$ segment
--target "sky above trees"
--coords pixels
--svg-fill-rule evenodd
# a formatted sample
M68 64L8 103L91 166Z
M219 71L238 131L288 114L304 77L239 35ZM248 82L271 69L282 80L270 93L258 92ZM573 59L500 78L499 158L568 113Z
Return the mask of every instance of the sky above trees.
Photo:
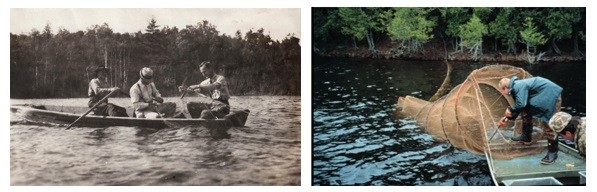
M243 34L252 29L254 31L264 27L265 33L270 35L275 40L282 40L289 34L294 34L295 37L300 38L300 9L10 9L11 13L10 22L10 32L16 34L29 34L34 28L41 31L48 23L53 31L58 31L61 27L71 32L84 31L93 25L107 23L114 32L121 33L134 33L146 27L148 21L154 18L163 26L176 27L181 29L188 25L196 25L198 21L207 20L218 28L219 32L233 36L238 29Z

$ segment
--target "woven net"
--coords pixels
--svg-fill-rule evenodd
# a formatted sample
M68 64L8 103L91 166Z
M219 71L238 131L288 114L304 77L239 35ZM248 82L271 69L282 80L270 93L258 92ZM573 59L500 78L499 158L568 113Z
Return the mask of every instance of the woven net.
M464 82L458 85L448 93L435 102L430 102L410 96L398 98L398 111L407 116L414 118L427 133L434 135L437 139L449 142L454 146L478 154L482 154L487 151L491 153L492 157L505 159L537 153L545 148L545 140L540 141L543 137L540 121L534 120L533 141L531 145L525 145L509 140L514 134L519 135L522 124L520 118L501 127L497 127L497 122L502 118L505 110L509 105L513 104L513 100L510 96L501 94L498 87L500 79L516 76L522 79L533 77L529 73L520 68L506 65L493 65L472 71Z

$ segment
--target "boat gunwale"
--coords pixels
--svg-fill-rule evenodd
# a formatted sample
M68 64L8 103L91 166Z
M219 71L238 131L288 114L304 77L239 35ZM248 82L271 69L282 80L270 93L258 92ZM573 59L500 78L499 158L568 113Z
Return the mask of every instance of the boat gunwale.
M165 121L188 122L210 122L227 121L223 118L219 119L200 119L196 118L192 119L176 118L164 118L148 119L144 118L126 117L103 116L99 116L90 114L84 118L102 119L109 120L119 120L142 121L152 121L161 122ZM37 109L35 108L24 106L16 106L12 105L10 109L16 108L16 110L21 110L37 112L50 114L61 115L72 117L78 117L82 115L82 114L73 113L50 110ZM57 106L55 105L49 105L52 106ZM43 106L48 106L47 104Z

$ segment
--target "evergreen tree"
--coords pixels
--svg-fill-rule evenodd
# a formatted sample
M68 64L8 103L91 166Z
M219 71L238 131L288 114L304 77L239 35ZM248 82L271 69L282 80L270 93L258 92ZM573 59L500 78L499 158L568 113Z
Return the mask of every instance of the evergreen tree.
M536 46L545 44L547 41L543 34L541 34L537 28L533 23L533 19L529 17L528 16L525 20L524 24L524 28L520 33L522 41L526 44L527 61L530 63L535 63L538 59L536 58L540 55L535 55L536 53Z
M483 36L488 33L486 25L482 23L480 19L474 14L473 15L470 20L465 24L460 26L459 31L459 36L461 40L461 46L469 49L471 53L473 60L478 60L482 53L482 48Z
M392 40L397 40L401 41L400 47L405 47L408 52L420 51L422 44L423 44L430 40L434 36L430 33L435 25L435 22L427 19L426 16L430 10L423 8L394 8L394 11L390 20L387 30Z

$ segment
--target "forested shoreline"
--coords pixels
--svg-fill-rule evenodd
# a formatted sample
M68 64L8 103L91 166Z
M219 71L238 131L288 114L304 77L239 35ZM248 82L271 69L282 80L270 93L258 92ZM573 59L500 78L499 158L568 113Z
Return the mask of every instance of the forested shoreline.
M572 61L585 60L586 28L586 8L567 7L563 8L516 8L512 7L500 8L483 7L469 8L408 8L343 7L339 8L312 8L313 52L319 56L381 58L394 59L441 60L445 58L451 60L488 61L521 61L532 63L543 61Z
M188 77L186 84L196 84L205 79L195 70L197 63L208 60L216 64L216 72L227 77L232 95L300 95L300 39L291 34L281 41L272 39L262 28L255 31L251 30L242 35L241 30L232 35L220 34L216 26L204 20L194 25L188 25L182 29L167 26L161 27L155 18L148 22L147 28L134 33L114 33L107 23L88 27L86 31L71 32L62 28L54 34L49 24L41 31L34 29L28 34L10 34L10 98L62 98L87 97L88 84L93 75L93 69L99 65L103 65L111 69L109 80L110 85L127 89L139 79L139 70L143 67L154 68L156 85L164 96L178 96L177 87Z

